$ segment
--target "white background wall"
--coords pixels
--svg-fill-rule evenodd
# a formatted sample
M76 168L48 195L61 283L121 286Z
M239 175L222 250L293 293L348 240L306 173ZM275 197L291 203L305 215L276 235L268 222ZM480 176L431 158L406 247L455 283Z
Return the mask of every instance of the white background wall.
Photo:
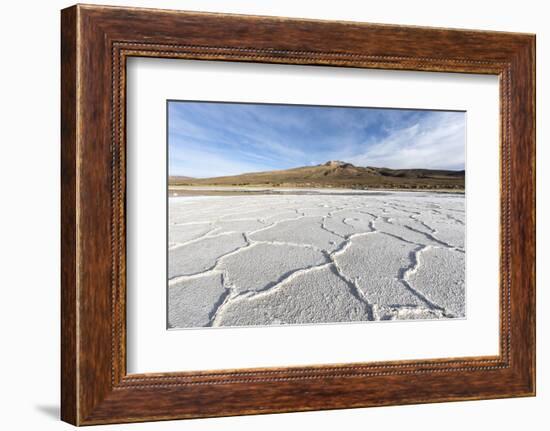
M72 4L66 0L3 2L0 18L2 57L0 69L0 167L2 203L0 207L0 315L2 332L0 362L0 427L8 430L29 429L52 430L71 428L57 420L59 405L59 195L59 10ZM107 429L181 430L334 429L375 429L442 430L497 429L502 430L545 429L550 421L549 323L548 310L550 299L544 288L550 281L544 262L549 260L550 230L543 220L550 218L550 194L543 188L550 183L550 153L548 148L550 107L550 29L544 1L469 1L452 2L411 0L368 2L357 1L256 0L106 1L102 4L107 4L358 21L526 32L537 33L538 241L538 397L532 398L453 403L215 419L99 427Z

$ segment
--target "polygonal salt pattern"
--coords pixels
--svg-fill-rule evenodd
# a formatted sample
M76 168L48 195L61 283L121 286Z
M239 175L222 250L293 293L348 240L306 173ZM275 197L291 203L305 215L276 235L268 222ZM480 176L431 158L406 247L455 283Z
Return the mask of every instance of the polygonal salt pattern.
M169 327L230 326L451 318L465 316L465 215L463 195L425 192L373 192L326 190L313 190L290 194L276 194L185 197L169 198L168 276L169 280Z
M229 292L223 286L223 280L221 272L212 274L190 277L173 284L168 287L168 326L171 328L186 327L207 326L210 324L215 312L225 296Z
M423 294L433 302L438 304L454 316L459 317L465 317L465 275L464 271L465 261L465 253L456 250L444 248L439 249L433 248L427 248L418 254L419 263L418 268L409 274L407 278L411 286ZM445 272L440 269L445 267Z
M280 243L268 243L257 243L225 258L221 259L218 268L226 274L225 281L235 292L259 291L268 289L297 270L313 267L329 261L328 256L320 251L311 247L302 246Z
M184 276L194 274L208 270L214 267L219 258L244 246L247 244L242 233L229 233L229 234L214 236L201 239L169 250L168 278L171 279L178 276Z
M405 269L410 265L412 255L418 247L415 245L378 232L355 237L346 249L335 255L334 259L341 272L357 286L369 303L387 307L398 306L410 306L426 305L423 300L413 293L402 281Z
M276 224L261 231L258 231L250 235L250 240L261 241L276 241L301 244L310 245L319 249L331 251L338 247L343 242L343 238L322 228L323 217L311 217L305 216L295 220L280 221Z
M250 297L243 297L230 302L223 310L217 318L217 325L222 326L233 326L303 324L323 322L336 322L367 321L370 317L370 311L366 303L355 296L353 289L339 276L331 265L326 265L299 273L285 281L265 294L260 294Z

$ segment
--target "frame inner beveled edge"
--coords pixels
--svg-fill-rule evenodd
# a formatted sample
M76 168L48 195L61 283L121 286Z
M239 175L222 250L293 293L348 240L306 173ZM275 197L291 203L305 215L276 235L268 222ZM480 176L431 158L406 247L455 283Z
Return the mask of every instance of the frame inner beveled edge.
M111 161L112 177L111 192L112 218L111 223L112 305L112 353L111 357L112 383L114 389L261 382L363 377L450 372L457 371L486 371L510 367L511 332L510 204L511 198L510 180L511 160L510 137L510 64L506 62L473 60L452 58L403 57L306 51L292 51L231 47L167 44L121 41L112 43L111 70L112 87L111 108ZM146 57L205 60L238 61L314 65L312 64L382 69L494 74L500 77L500 264L500 355L494 357L441 359L299 366L211 371L173 372L146 374L126 374L126 301L125 230L126 166L125 162L126 142L126 57Z

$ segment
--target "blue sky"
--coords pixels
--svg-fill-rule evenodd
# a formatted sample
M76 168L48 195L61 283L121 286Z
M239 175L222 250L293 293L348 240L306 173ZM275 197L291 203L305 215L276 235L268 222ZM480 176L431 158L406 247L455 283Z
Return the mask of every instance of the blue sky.
M360 166L402 168L464 169L465 157L465 137L466 121L464 112L308 106L170 101L168 106L169 124L169 174L202 178L320 164L330 160L341 160Z

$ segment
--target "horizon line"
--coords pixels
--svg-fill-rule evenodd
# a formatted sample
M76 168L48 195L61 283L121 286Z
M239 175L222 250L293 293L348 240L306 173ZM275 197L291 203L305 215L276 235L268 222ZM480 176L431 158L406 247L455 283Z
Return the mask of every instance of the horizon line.
M324 166L331 162L338 162L360 168L366 168L387 169L397 171L417 170L436 171L459 172L466 171L465 166L461 169L428 168L417 167L411 168L392 168L385 166L361 165L356 165L352 163L338 160L331 160L326 162L314 165L303 165L281 169L258 171L246 171L234 174L203 177L194 176L182 174L170 174L168 171L168 177L185 177L193 179L204 179L215 178L230 177L251 174L256 174L268 172L276 172L302 168L310 168Z

